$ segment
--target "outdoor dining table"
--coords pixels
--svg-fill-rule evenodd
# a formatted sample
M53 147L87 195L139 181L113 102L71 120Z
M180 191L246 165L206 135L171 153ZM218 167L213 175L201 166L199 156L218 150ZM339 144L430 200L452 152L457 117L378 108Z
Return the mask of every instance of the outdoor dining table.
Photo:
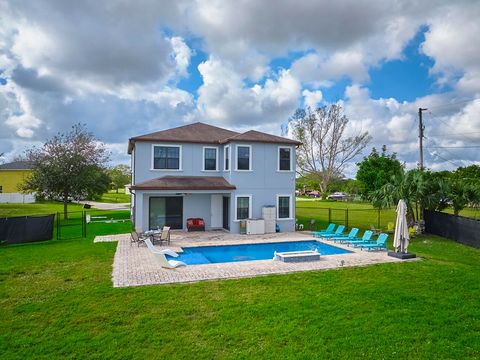
M154 243L155 245L155 235L159 235L161 234L161 230L159 229L157 230L148 230L144 232L143 233L144 236L149 237L153 245Z

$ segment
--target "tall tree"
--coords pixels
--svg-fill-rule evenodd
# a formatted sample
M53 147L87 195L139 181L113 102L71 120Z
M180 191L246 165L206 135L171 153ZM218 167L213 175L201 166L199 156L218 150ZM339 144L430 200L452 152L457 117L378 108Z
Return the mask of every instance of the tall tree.
M89 192L99 193L99 176L104 170L105 164L109 158L104 145L96 140L93 134L89 133L83 125L77 124L72 127L71 131L62 134L58 134L48 141L40 148L35 147L27 151L27 158L32 164L32 175L22 184L22 190L26 192L33 191L44 197L62 198L64 205L64 217L68 217L67 209L69 198L77 199L88 196Z
M371 153L360 162L356 163L359 168L356 175L356 179L359 181L360 187L360 193L363 197L368 199L370 193L381 188L384 185L389 182L392 176L400 176L403 172L403 166L397 158L396 153L388 154L386 146L384 144L380 155L374 146L372 149Z
M118 194L118 189L123 187L129 183L131 179L131 173L130 166L124 164L120 164L120 165L115 166L107 171L107 172L110 177L112 185Z
M340 105L333 104L329 107L298 109L293 116L288 120L293 133L293 137L302 143L297 150L297 165L300 175L312 175L319 184L320 191L325 194L328 186L332 181L343 177L342 172L346 164L357 156L367 145L371 139L368 132L360 132L350 136L346 132L349 119L344 115Z

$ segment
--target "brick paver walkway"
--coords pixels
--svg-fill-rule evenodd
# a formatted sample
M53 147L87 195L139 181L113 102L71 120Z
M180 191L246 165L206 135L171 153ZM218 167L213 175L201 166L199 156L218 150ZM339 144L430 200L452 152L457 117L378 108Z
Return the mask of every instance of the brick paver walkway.
M306 271L331 269L340 267L361 266L379 263L394 262L400 262L401 260L387 256L386 252L368 252L357 249L349 248L353 253L323 256L317 261L298 263L284 263L280 261L264 260L187 266L174 269L165 269L161 267L146 246L131 245L129 235L122 234L102 239L109 241L117 239L118 244L114 259L112 278L114 287L122 287L161 284L193 282L207 280L253 277L262 275L292 273ZM308 234L304 233L291 233L271 234L260 236L239 235L219 232L191 233L173 232L170 246L165 245L157 248L168 248L181 253L181 247L251 243L308 240L315 239ZM344 245L335 244L336 247L348 248Z

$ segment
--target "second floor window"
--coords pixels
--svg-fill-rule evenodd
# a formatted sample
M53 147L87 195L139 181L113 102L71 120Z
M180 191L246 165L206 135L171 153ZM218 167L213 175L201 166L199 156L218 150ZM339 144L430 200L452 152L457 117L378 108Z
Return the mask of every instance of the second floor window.
M154 169L176 170L180 170L180 147L176 146L154 146L154 159L153 163Z
M250 167L250 147L248 146L237 146L237 170L251 170Z
M217 149L215 148L204 148L204 170L211 171L216 171L217 169Z
M280 147L279 150L279 170L282 171L291 171L291 148L285 147Z

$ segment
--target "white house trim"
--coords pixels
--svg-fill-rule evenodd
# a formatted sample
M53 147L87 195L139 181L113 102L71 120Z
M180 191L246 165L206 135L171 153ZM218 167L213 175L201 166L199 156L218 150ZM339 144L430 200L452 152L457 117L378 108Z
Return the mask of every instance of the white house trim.
M203 146L202 151L202 171L205 172L216 172L220 171L219 168L219 148L214 146ZM205 150L207 149L214 149L216 154L216 157L215 170L206 170L205 167Z
M290 194L277 194L276 197L276 219L279 220L293 220L292 214L293 216L293 210L292 195ZM281 197L288 197L289 199L289 217L287 218L280 218L279 215L279 198Z
M238 145L238 143L235 147L235 171L244 172L249 172L253 171L252 164L253 155L252 150L252 145L246 144ZM248 170L238 169L238 148L241 147L248 147L249 149L249 168Z
M234 217L234 221L237 222L238 222L245 219L238 219L237 216L237 201L238 197L248 197L249 199L249 211L248 218L251 218L252 216L252 195L250 194L237 194L239 195L235 195Z
M223 171L231 171L232 167L232 161L231 154L230 145L226 145L224 148L223 159ZM226 154L228 154L229 164L228 170L226 167Z
M169 172L170 171L183 171L182 164L182 145L173 145L167 144L157 143L151 145L151 166L150 170L153 171ZM156 146L159 147L174 147L179 148L179 169L155 169L154 166L154 149Z
M277 171L280 172L293 172L293 155L294 151L293 147L287 146L278 146L277 151ZM290 151L290 170L281 170L280 167L280 150L283 149L289 149Z

